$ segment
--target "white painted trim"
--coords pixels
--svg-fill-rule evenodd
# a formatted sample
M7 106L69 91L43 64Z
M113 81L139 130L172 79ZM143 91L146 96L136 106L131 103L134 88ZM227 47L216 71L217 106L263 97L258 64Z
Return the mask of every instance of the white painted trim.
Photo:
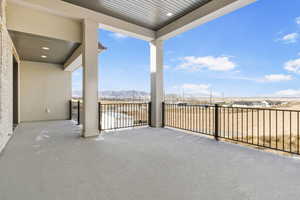
M67 61L65 62L64 67L64 71L68 71L72 72L76 70L77 69L82 66L82 45L78 47L73 53Z
M67 60L64 64L64 71L68 71L72 72L76 70L81 67L82 67L82 46L83 45L79 46ZM98 43L98 53L100 53L105 50L106 50L106 46L105 48L101 43Z
M177 35L196 27L202 24L206 23L236 10L252 3L257 0L214 0L182 17L179 19L169 24L157 31L156 35L158 39L162 40L166 40Z
M148 41L155 39L155 31L120 19L116 18L97 12L77 6L71 4L60 0L9 0L9 2L13 2L26 7L29 7L57 15L66 17L80 20L87 19L91 20L95 22L99 23L99 28L103 28L111 31L120 33L140 39Z

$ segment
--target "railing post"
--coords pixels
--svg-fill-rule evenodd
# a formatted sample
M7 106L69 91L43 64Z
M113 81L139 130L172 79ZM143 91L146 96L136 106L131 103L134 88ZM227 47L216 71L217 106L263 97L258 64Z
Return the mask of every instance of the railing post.
M69 103L69 120L72 120L72 114L73 112L72 113L73 108L72 105L73 107L72 100L70 100Z
M215 118L214 122L215 120L214 129L215 129L214 132L214 136L217 141L218 141L219 133L219 118L218 114L219 116L218 107L219 107L218 104L215 104L214 110L215 108L215 113L214 117L215 115Z
M101 131L101 115L102 117L101 108L101 102L98 102L98 126L100 133Z
M162 102L162 128L166 127L165 126L165 102Z
M77 105L78 112L77 115L77 120L79 126L80 124L80 100L78 100Z
M152 105L150 101L148 104L148 123L151 128L151 107Z

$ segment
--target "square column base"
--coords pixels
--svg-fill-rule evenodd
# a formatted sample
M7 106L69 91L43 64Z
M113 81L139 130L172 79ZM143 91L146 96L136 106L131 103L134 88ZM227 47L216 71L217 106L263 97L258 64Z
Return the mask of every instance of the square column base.
M83 130L82 135L80 135L84 138L97 137L100 135L100 131L98 130Z

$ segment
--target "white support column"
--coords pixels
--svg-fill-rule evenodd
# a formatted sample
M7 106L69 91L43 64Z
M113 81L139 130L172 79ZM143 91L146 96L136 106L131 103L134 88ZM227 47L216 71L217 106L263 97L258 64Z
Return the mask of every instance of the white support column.
M83 61L83 132L82 137L91 137L99 135L98 124L98 35L97 30L99 26L96 22L84 19L83 24L83 57L82 55Z
M161 127L162 125L162 103L164 99L164 94L163 73L163 40L154 40L150 42L150 61L151 83L151 104L152 102L151 111L151 126L154 127Z

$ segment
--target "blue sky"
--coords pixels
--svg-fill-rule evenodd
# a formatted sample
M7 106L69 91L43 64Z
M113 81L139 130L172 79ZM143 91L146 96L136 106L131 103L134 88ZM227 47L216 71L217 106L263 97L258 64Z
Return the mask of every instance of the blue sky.
M164 57L165 67L165 93L183 93L196 96L207 96L212 89L214 96L300 96L300 10L300 0L294 0L275 0L259 0L258 2L170 39L164 42L165 53ZM100 79L99 84L100 90L134 90L149 91L150 82L149 71L149 46L147 42L103 30L99 30L99 40L109 49L99 56ZM81 70L73 73L73 90L81 90Z

